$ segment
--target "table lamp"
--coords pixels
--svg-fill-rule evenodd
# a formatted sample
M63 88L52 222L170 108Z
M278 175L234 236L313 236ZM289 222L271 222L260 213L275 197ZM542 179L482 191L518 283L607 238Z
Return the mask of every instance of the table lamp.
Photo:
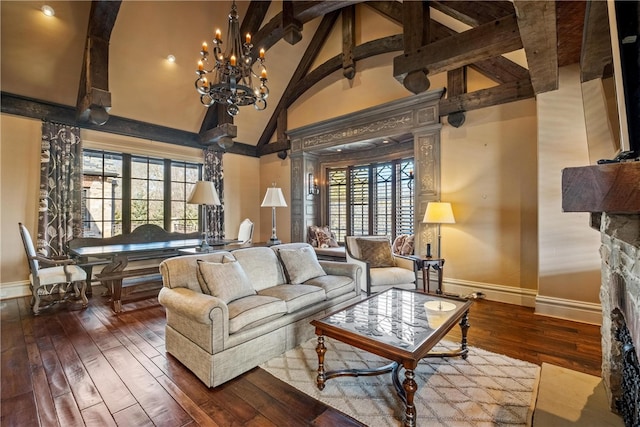
M203 206L202 212L203 224L203 239L199 248L200 251L207 251L209 247L207 240L208 224L206 212L206 206L216 206L221 205L219 197L213 182L209 181L197 181L194 186L191 193L187 199L187 203L196 204Z
M277 188L274 183L272 187L267 188L265 196L261 205L261 207L272 207L272 235L268 243L269 246L279 244L282 242L277 238L276 231L276 207L287 207L281 188Z
M426 209L422 223L437 224L437 229L438 247L437 249L438 253L437 257L441 259L441 224L451 224L455 223L455 219L452 210L451 204L446 202L429 202ZM430 251L428 248L427 252L427 256L430 256Z

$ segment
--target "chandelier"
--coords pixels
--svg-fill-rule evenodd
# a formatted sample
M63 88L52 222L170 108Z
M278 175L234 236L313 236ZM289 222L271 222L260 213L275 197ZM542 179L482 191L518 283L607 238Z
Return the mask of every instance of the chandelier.
M209 59L210 53L207 43L203 42L197 72L198 77L194 84L200 96L200 101L205 107L209 107L216 102L227 106L228 115L234 116L238 114L240 106L253 105L258 111L266 109L266 99L269 93L267 85L267 72L264 64L265 56L264 49L260 49L258 58L260 70L260 77L252 69L253 60L251 53L252 47L250 34L246 34L244 44L241 38L236 4L234 0L228 18L228 32L226 51L222 52L222 32L217 28L213 41L212 58ZM253 77L260 80L260 85L254 88L252 82Z

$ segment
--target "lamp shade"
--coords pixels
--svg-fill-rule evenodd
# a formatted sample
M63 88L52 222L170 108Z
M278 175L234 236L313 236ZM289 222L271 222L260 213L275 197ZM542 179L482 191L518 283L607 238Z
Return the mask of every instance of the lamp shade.
M429 202L427 206L423 220L423 223L446 224L450 224L455 223L455 219L452 210L451 204L446 202Z
M218 194L215 187L213 182L207 181L197 181L188 199L187 198L187 203L193 204L206 205L221 205Z
M273 187L269 187L262 202L261 207L287 207L287 205L282 192L281 188Z

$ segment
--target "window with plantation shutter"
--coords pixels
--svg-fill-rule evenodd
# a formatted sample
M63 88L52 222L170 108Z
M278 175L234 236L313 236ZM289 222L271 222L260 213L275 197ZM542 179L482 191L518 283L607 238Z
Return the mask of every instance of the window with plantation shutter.
M413 190L413 158L407 158L388 162L339 168L328 168L328 188L327 195L328 217L331 230L335 232L339 241L344 241L345 235L364 235L371 234L388 236L392 239L401 234L413 234L414 211Z

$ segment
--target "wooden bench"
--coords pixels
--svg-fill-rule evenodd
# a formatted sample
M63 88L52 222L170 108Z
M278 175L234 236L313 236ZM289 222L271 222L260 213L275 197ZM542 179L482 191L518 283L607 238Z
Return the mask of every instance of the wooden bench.
M157 296L159 290L162 286L162 278L159 272L159 263L164 259L179 255L179 249L187 246L164 248L162 244L154 245L154 243L173 242L170 244L181 243L177 241L192 241L194 247L199 244L200 233L170 233L156 225L146 224L136 228L132 233L105 238L98 238L92 237L72 239L68 244L70 254L75 254L79 265L86 270L89 284L93 275L93 266L103 266L101 272L95 275L96 279L106 286L113 311L117 313L121 312L123 303ZM159 246L152 249L129 250L122 252L107 252L92 251L91 248L108 247L113 245ZM148 261L156 265L137 268L129 266L129 261ZM91 294L89 285L87 295Z
M157 266L152 267L132 269L121 271L101 273L95 275L107 287L107 291L110 295L111 307L115 313L121 313L123 302L131 302L149 298L156 297L163 284L162 277Z

